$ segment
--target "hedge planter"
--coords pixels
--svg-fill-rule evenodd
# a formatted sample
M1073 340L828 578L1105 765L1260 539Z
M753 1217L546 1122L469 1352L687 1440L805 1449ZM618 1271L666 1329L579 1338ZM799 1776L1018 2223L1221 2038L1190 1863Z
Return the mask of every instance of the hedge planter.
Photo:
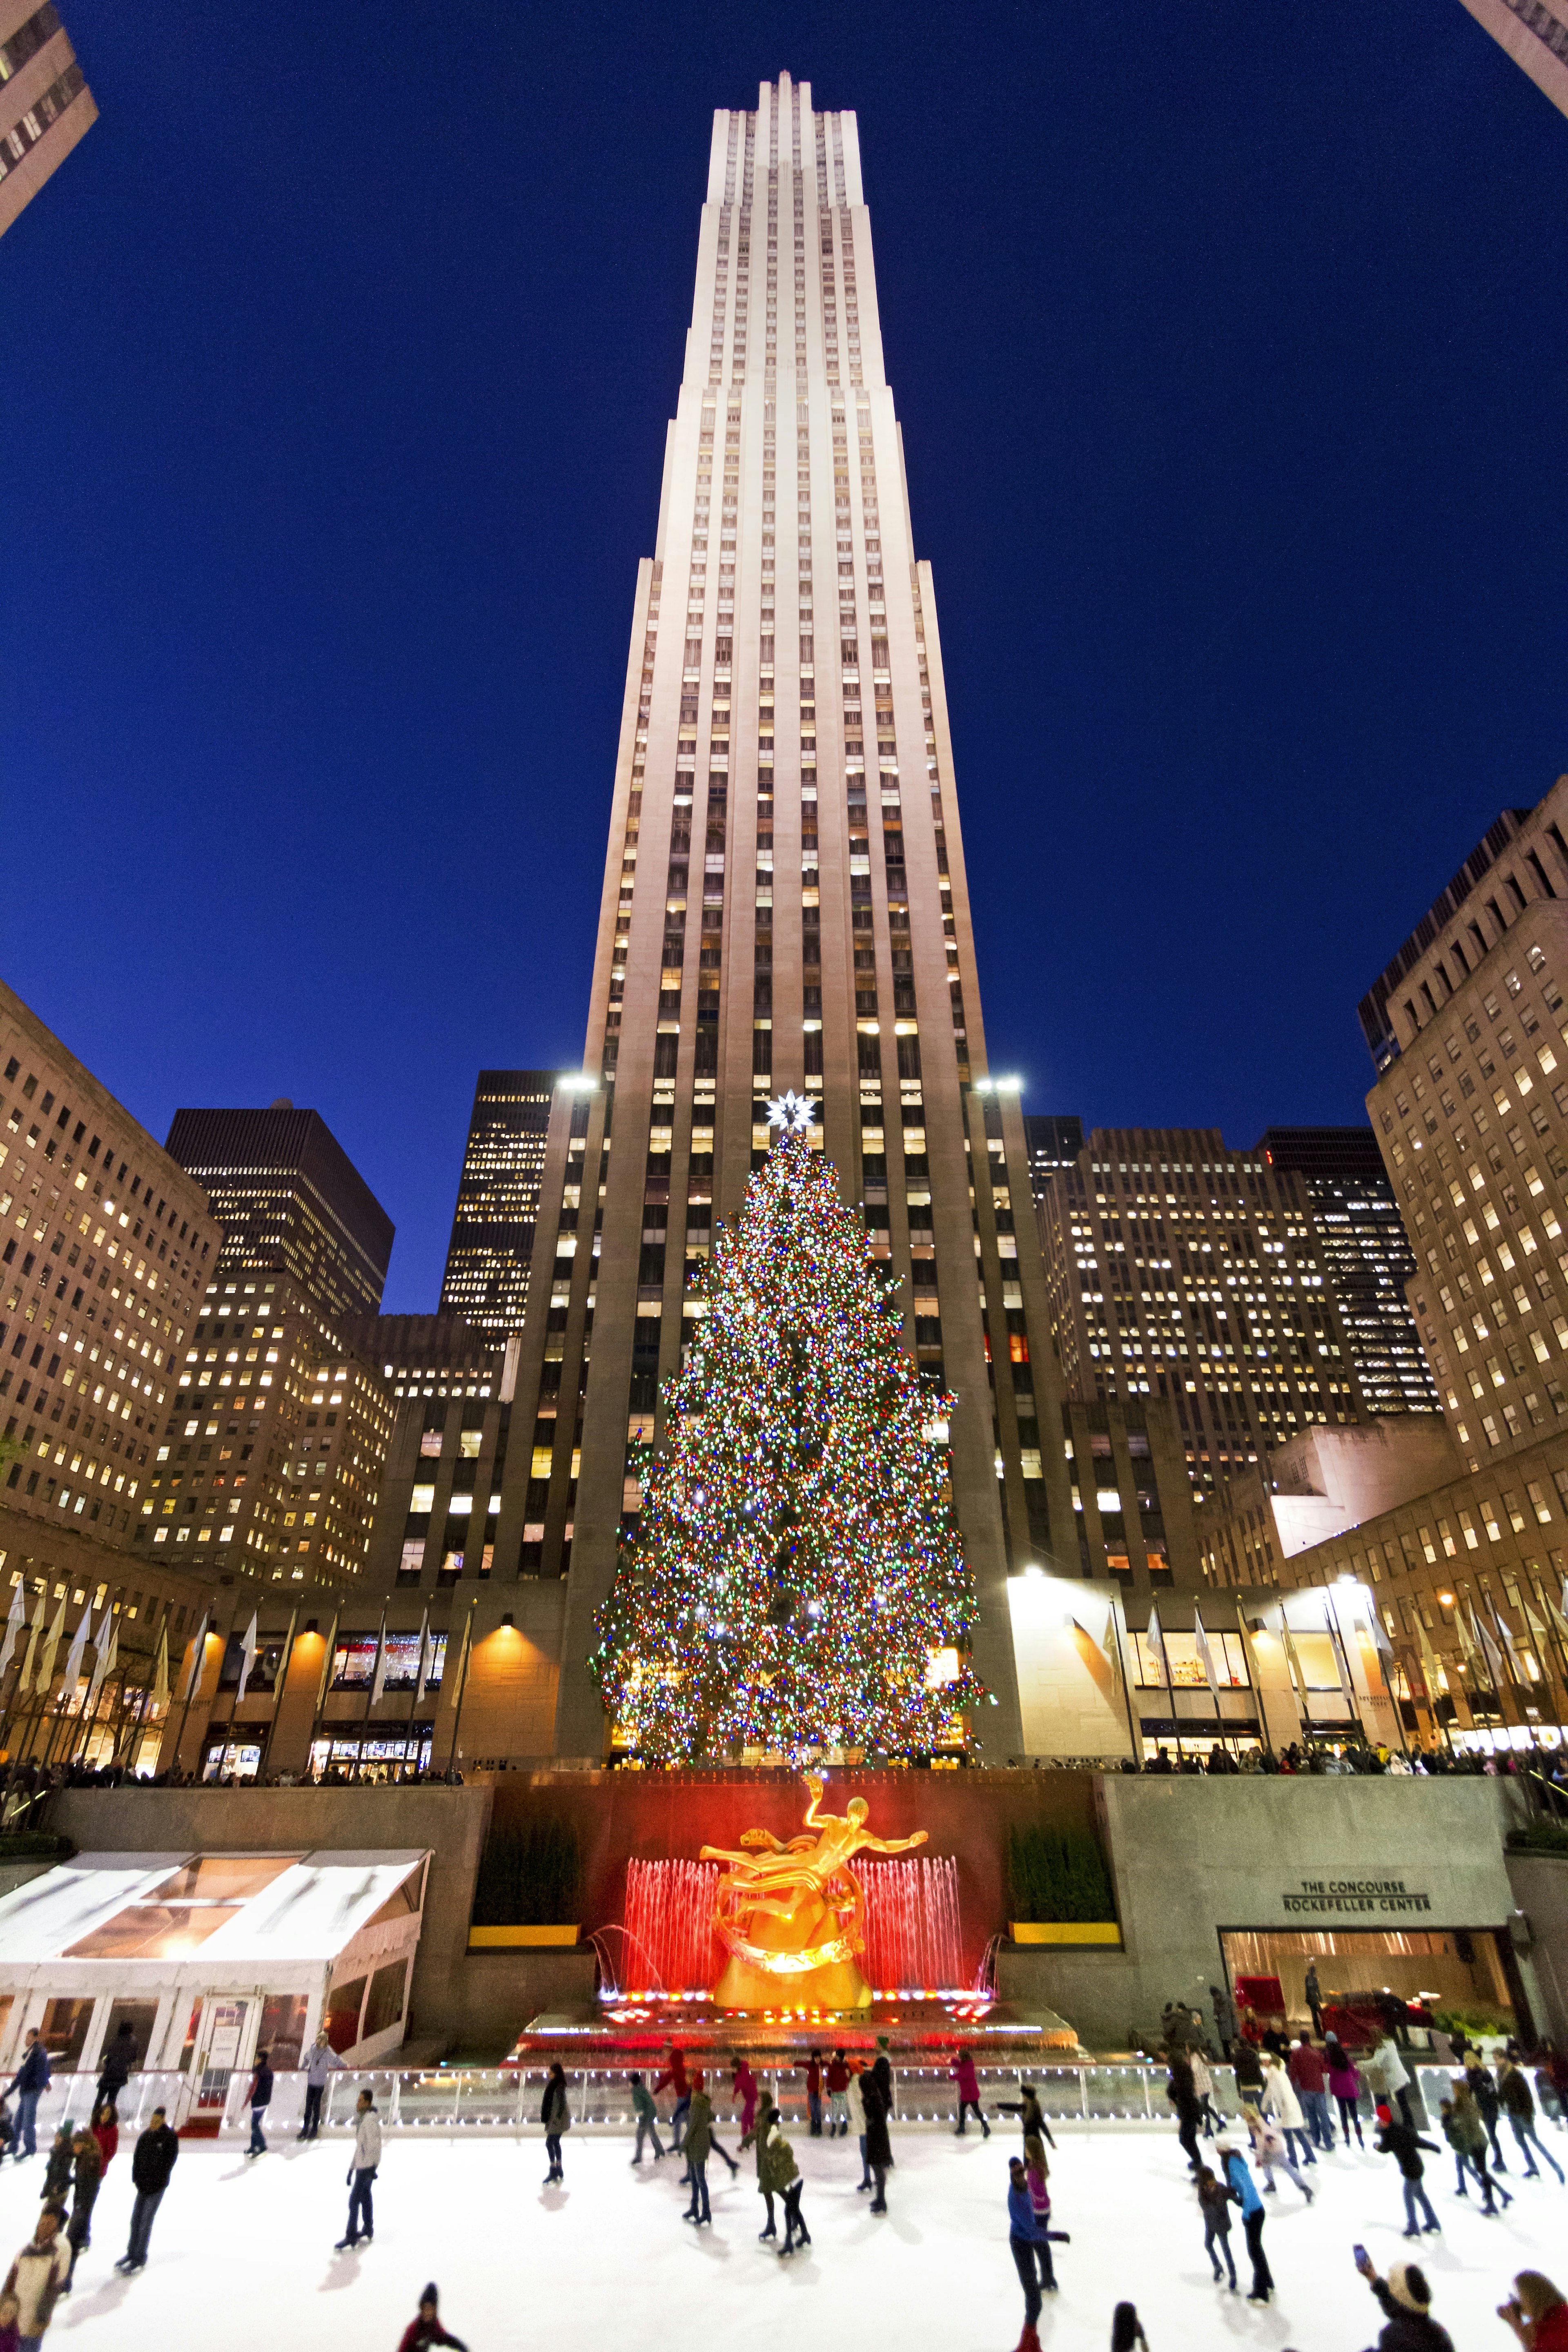
M1096 1946L1120 1948L1122 1940L1120 1924L1113 1921L1011 1922L1010 1927L1011 1940L1019 1945L1068 1947Z
M577 1925L487 1925L471 1927L468 1935L468 1950L537 1948L548 1947L568 1948L576 1946L580 1930Z

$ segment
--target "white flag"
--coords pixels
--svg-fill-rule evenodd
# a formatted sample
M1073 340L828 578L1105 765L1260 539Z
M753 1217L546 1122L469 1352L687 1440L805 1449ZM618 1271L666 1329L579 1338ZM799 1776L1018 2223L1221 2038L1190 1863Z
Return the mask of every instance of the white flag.
M1386 1657L1393 1657L1393 1646L1382 1620L1375 1607L1371 1607L1368 1612L1367 1623L1375 1645L1380 1653Z
M241 1643L242 1660L236 1702L237 1706L245 1697L249 1675L253 1669L258 1647L258 1612L254 1612Z
M372 1678L368 1706L373 1706L381 1700L384 1694L386 1664L386 1635L385 1614L384 1609L382 1617Z
M80 1675L83 1650L89 1636L90 1609L85 1606L67 1655L61 1696L68 1701L74 1696L75 1686Z
M416 1706L425 1697L428 1670L431 1663L427 1607L422 1614L419 1643L416 1685L414 1703Z
M26 1622L24 1581L20 1578L14 1588L10 1612L7 1619L4 1644L0 1649L0 1675L2 1675L9 1663L21 1632Z
M155 1656L153 1679L151 1694L151 1704L155 1708L167 1706L170 1698L168 1641L168 1616L166 1608L160 1628L159 1646Z
M39 1661L37 1686L40 1694L47 1693L52 1683L56 1655L64 1629L66 1602L62 1597L43 1644Z
M1168 1664L1156 1603L1151 1609L1145 1639L1148 1649L1159 1665L1163 1674L1168 1675Z
M118 1618L111 1618L106 1642L100 1626L94 1669L88 1692L87 1705L89 1709L95 1706L102 1682L114 1668L117 1662L118 1643Z
M1198 1659L1202 1666L1211 1692L1217 1701L1219 1695L1218 1680L1207 1636L1198 1610L1194 1607L1194 1636Z
M205 1663L205 1645L210 1615L210 1610L204 1617L195 1638L191 1662L182 1696L182 1702L188 1703L198 1685Z

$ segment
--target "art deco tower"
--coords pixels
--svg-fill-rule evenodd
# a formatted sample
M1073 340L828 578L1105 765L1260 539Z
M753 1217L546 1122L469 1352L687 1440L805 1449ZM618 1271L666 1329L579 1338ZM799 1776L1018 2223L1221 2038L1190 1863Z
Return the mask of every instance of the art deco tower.
M667 444L655 553L639 567L582 1084L558 1089L550 1127L496 1555L499 1574L541 1580L520 1599L519 1632L560 1661L555 1752L597 1758L610 1735L584 1664L637 1484L626 1473L628 1433L652 1429L658 1391L703 1310L699 1288L715 1218L733 1213L767 1145L766 1098L791 1087L819 1103L819 1139L902 1286L907 1339L922 1373L958 1394L951 1432L953 1498L981 1597L975 1663L998 1700L976 1725L985 1758L1005 1759L1020 1743L1005 1574L1072 1538L1042 1270L1017 1090L987 1076L931 574L915 555L898 420L884 368L855 117L813 110L810 88L782 76L748 110L716 115L683 385Z

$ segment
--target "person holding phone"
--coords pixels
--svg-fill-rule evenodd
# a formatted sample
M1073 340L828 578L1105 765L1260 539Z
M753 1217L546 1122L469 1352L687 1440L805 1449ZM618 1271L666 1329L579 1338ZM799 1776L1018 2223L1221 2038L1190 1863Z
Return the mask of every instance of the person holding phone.
M1368 2283L1387 2320L1379 2336L1377 2352L1455 2352L1449 2335L1430 2315L1432 2290L1424 2272L1413 2261L1392 2263L1386 2281L1379 2276L1363 2245L1353 2248L1355 2266Z

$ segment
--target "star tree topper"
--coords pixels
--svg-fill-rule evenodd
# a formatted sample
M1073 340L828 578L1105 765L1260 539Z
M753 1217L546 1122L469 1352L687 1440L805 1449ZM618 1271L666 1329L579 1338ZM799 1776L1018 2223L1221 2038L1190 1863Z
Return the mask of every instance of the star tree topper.
M814 1099L797 1097L791 1088L779 1098L768 1100L767 1110L769 1127L778 1127L784 1135L805 1132L809 1129L816 1106Z

